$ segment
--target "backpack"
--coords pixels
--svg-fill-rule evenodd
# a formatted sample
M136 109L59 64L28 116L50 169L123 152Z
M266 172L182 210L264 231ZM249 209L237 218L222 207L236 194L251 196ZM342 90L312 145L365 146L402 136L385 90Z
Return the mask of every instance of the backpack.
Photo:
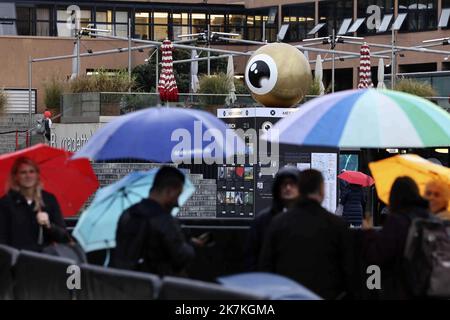
M44 134L46 131L44 120L45 119L40 119L38 120L37 121L36 128L36 132L39 134Z
M433 217L428 218L413 218L410 225L405 246L404 259L404 265L406 273L406 280L414 296L421 297L446 298L450 298L450 221L446 221Z
M144 257L145 243L148 232L148 222L144 219L139 221L131 216L130 212L131 207L124 212L119 224L116 239L115 258L113 264L114 267L123 269L139 271L144 261ZM131 225L137 226L137 230L133 228L133 231L129 230Z

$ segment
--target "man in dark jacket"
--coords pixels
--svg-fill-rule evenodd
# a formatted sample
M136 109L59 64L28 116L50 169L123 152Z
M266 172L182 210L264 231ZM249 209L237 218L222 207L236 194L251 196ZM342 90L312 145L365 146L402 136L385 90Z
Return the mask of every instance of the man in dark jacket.
M183 174L177 169L173 167L162 167L156 175L149 197L134 205L125 211L119 220L116 235L116 249L114 255L114 266L119 268L142 271L161 275L178 275L194 257L194 248L186 242L179 227L171 214L171 210L178 205L178 198L182 191L185 179Z
M11 189L5 196L0 199L0 244L5 244L20 249L35 251L42 251L43 248L54 242L61 242L59 243L69 242L70 238L65 228L65 224L57 200L54 195L42 190L42 200L44 205L40 210L48 215L48 224L45 226L40 226L37 217L37 213L34 208L34 202L28 203L24 196L19 192ZM39 244L40 232L42 232L42 240Z
M256 271L258 266L258 261L260 254L263 240L273 216L274 217L278 214L292 207L299 198L298 180L300 171L294 167L285 167L280 169L275 177L272 188L273 201L271 207L265 209L258 214L253 221L250 229L245 252L245 266L248 271Z
M265 238L259 264L262 270L283 275L295 280L325 299L335 299L343 296L343 292L352 292L351 277L354 265L353 258L353 251L350 233L346 224L342 219L326 211L321 205L324 198L324 181L320 172L315 170L306 170L300 173L299 182L299 189L301 196L300 202L291 210L274 218Z

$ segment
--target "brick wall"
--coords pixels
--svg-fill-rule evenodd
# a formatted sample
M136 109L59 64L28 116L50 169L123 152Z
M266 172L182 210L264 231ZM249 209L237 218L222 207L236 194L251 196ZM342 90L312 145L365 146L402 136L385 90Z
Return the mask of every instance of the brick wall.
M204 179L202 174L190 174L187 170L186 172L190 180L194 185L196 189L195 193L181 209L178 217L216 217L216 192L217 188L215 179ZM160 164L150 163L93 163L92 166L98 178L101 187L113 183L132 171L147 170L161 166Z

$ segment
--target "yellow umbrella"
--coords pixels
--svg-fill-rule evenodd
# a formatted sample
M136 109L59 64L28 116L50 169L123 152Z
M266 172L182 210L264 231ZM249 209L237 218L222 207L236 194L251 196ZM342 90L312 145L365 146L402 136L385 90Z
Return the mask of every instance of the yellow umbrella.
M384 203L388 204L390 191L394 181L401 176L409 176L418 184L421 194L423 194L426 185L430 180L439 179L446 182L450 186L450 168L435 164L414 154L407 154L405 155L399 155L378 161L369 163L369 167L373 175L378 196Z

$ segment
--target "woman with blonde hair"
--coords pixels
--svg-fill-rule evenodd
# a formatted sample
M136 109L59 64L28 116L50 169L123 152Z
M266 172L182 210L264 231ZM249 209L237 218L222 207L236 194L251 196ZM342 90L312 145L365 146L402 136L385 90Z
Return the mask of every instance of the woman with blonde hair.
M35 251L41 251L46 246L54 242L67 242L70 240L65 228L64 220L61 214L59 205L54 195L43 190L40 178L40 170L37 164L32 160L25 157L21 157L16 160L12 167L9 181L6 187L7 191L6 195L0 199L0 243L8 245L19 249L23 249Z
M449 202L450 200L450 189L447 183L443 181L439 180L432 180L426 185L424 197L429 201L430 211L438 217L446 220L450 220Z

